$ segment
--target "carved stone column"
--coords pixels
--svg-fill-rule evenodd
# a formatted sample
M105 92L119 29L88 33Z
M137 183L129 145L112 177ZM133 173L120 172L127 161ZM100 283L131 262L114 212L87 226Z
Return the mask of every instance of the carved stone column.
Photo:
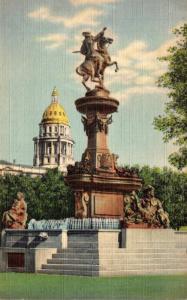
M80 195L80 193L85 193L89 195L89 215L92 217L102 217L123 218L124 214L124 204L123 199L125 194L137 190L141 187L141 181L136 174L123 168L117 168L117 155L112 154L109 149L107 140L108 136L109 126L112 122L112 113L117 112L119 103L116 99L109 97L109 92L101 88L97 88L85 94L87 95L75 101L76 108L82 115L82 122L84 126L84 129L88 138L87 147L83 153L81 161L75 163L75 166L68 166L68 174L65 181L71 186L76 195ZM79 211L78 210L75 206L75 211Z

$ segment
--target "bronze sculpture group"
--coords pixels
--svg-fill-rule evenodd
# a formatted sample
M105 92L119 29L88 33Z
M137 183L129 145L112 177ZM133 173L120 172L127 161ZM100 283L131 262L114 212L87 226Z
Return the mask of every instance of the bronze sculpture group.
M104 88L104 74L106 67L110 66L115 65L115 71L118 72L118 65L116 61L112 61L110 56L108 52L108 46L113 43L113 38L105 37L104 34L107 28L104 26L103 30L94 36L89 32L83 32L82 34L84 37L80 51L74 51L74 53L80 53L85 56L84 62L78 67L76 69L77 74L83 77L82 83L89 92L91 90L86 83L90 77L92 82L98 83L100 87Z
M24 194L20 192L17 193L17 197L14 201L11 208L7 211L4 212L2 220L3 227L11 229L24 229L26 225L27 217L27 205L24 198Z
M150 185L143 189L143 196L140 200L139 198L135 192L133 192L129 195L124 196L124 218L125 226L128 227L132 227L129 225L134 224L146 224L149 229L149 227L154 228L168 228L170 223L168 213L163 210L163 207L161 201L155 197L154 192L154 188Z

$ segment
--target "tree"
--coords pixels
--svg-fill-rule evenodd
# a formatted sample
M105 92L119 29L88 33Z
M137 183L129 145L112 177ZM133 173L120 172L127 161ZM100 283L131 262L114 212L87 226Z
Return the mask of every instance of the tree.
M52 218L57 219L61 219L66 217L70 217L74 216L74 211L73 194L70 188L65 185L64 180L63 174L57 170L59 169L54 169L48 171L46 175L41 178L40 184L37 190L37 196L39 200L40 206L40 211L41 209L40 215L37 219L50 219Z
M32 217L38 220L43 219L60 219L74 215L74 211L73 194L70 188L65 185L63 175L57 169L53 169L48 171L42 178L38 177L32 179L30 176L20 175L16 175L18 176L8 174L4 176L5 177L0 176L0 224L2 218L3 212L11 208L13 201L16 197L18 191L22 191L25 195L25 199L27 203L28 217L28 222Z
M168 48L168 55L164 57L158 58L162 61L168 62L168 71L159 78L158 82L158 86L163 87L169 89L168 96L170 100L165 106L165 115L163 116L160 115L154 119L155 128L163 132L163 139L166 143L171 140L178 146L178 151L173 153L169 157L169 161L171 164L179 169L181 169L187 166L187 23L179 29L175 29L174 32L178 39L176 46Z

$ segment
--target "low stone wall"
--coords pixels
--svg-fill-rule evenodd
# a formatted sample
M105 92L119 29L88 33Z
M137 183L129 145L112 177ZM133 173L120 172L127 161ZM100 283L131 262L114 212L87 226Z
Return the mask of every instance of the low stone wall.
M32 272L36 272L41 266L43 264L47 262L47 259L51 257L53 253L56 253L57 248L67 248L67 232L60 230L48 230L44 232L40 230L15 230L7 229L2 232L1 236L0 259L0 271L9 271Z
M62 248L62 230L44 230L46 231L38 230L16 230L6 229L2 232L2 236L1 247L23 248ZM43 233L47 234L47 238L42 238L41 233Z
M177 231L175 232L176 246L178 248L186 248L187 250L187 231L185 232L181 231Z
M105 247L109 248L110 246L118 248L121 247L121 230L117 229L115 230L109 229L111 230L103 229L95 230L91 229L93 230L68 230L67 235L68 243L68 247L79 247L83 246L83 245L87 247L100 249L101 247Z
M168 248L187 248L187 232L178 232L172 229L139 229L131 228L133 229L128 228L130 229L122 229L122 247L127 248L141 248L146 246L149 248L153 247L160 248L164 247L168 244Z
M47 259L51 258L52 254L56 253L56 248L40 248L36 249L16 248L10 248L6 247L8 248L0 248L0 271L3 272L37 272L37 271L41 266L41 265L46 263ZM9 263L9 262L11 256L11 261L15 261L14 265ZM19 262L20 257L23 257L23 263Z

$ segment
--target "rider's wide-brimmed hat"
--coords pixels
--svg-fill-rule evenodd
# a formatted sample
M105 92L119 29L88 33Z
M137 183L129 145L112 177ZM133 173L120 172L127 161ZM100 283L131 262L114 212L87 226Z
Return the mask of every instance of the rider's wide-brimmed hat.
M91 36L91 32L82 32L82 35L86 37Z

